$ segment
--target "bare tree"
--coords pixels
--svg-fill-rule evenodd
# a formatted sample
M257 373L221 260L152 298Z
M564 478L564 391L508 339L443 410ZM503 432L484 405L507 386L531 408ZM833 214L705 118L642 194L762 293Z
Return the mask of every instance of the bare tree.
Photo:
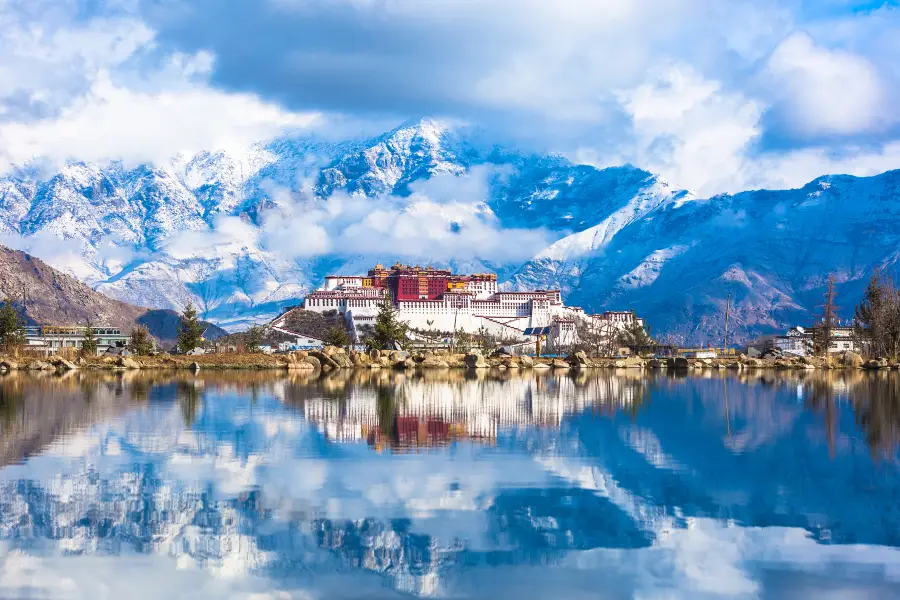
M820 306L822 310L819 323L813 329L813 352L818 356L823 356L827 358L833 336L834 329L837 327L837 307L835 304L834 274L830 274L828 278L828 282L823 304Z
M594 356L610 356L615 354L617 350L618 329L615 323L608 319L601 318L576 319L576 332L578 349Z

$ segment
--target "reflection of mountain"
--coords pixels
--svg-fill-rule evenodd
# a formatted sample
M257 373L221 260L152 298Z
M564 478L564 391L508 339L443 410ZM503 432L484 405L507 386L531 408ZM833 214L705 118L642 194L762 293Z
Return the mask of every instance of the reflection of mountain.
M0 466L18 462L46 448L52 441L65 434L112 418L130 404L133 396L121 382L82 381L75 377L71 386L60 386L59 381L49 377L26 382L24 378L8 376L0 378Z
M894 461L872 461L865 423L883 423L879 439L893 439L894 423L896 376L839 380L800 378L648 378L535 376L456 378L441 385L433 378L394 373L304 381L284 375L180 375L111 379L84 386L88 378L22 387L25 397L92 391L83 409L95 417L67 417L65 434L49 440L23 464L0 468L0 541L29 552L122 556L136 553L168 557L180 567L231 575L251 572L277 580L302 571L312 577L345 571L377 573L396 589L425 595L472 590L471 578L496 587L487 574L499 569L526 588L524 598L547 597L547 564L593 591L619 577L631 597L639 584L694 598L718 589L692 563L747 579L750 591L761 585L747 565L753 560L789 570L810 556L836 564L864 555L874 569L898 557L896 553L880 555L863 546L826 550L822 543L899 544L900 518L895 509L900 483ZM438 446L428 453L372 453L356 426L382 429L386 414L395 426L402 417L460 425L458 443L446 448L434 433L414 442ZM117 411L90 413L106 393L124 399ZM825 424L829 405L835 434L830 452ZM836 393L813 401L816 386ZM394 431L393 443L413 443ZM0 569L0 598L8 594ZM471 443L465 438L484 438L493 444ZM41 422L47 410L27 415ZM497 596L484 590L474 590L477 597ZM599 574L588 582L584 568Z

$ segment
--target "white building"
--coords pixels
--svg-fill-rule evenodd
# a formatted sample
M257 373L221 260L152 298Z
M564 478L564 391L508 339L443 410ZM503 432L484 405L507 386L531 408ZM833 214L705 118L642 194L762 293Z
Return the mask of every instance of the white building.
M27 326L25 330L27 349L33 352L40 352L46 355L51 355L66 349L78 351L82 348L88 327L78 326ZM111 349L126 348L130 343L130 336L122 333L119 327L91 327L97 344L97 354L102 354Z
M525 329L551 325L556 319L571 319L583 315L583 311L563 306L560 290L514 291L498 291L495 274L481 274L466 276L453 275L448 271L397 266L389 270L379 266L367 276L328 276L324 286L308 295L304 303L304 309L319 312L336 311L345 315L355 331L364 326L373 324L381 303L390 301L398 312L398 317L414 329L436 334L461 330L473 333L482 329L505 338L521 338Z
M768 346L778 349L787 354L798 356L807 356L811 354L813 349L814 328L807 329L798 326L791 329L784 335L775 337L767 342ZM856 346L853 336L853 331L851 327L834 327L831 332L831 337L828 350L829 353L837 353L847 351L856 351Z

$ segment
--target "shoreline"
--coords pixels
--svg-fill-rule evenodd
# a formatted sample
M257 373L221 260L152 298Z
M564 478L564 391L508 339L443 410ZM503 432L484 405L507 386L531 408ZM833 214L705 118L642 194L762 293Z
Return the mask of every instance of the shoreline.
M556 371L606 369L657 370L680 372L711 370L735 371L770 370L900 370L900 363L882 359L864 360L855 354L850 357L837 357L830 364L820 359L808 357L764 359L741 357L706 359L671 358L667 359L647 359L638 357L596 358L577 352L563 359L505 355L489 356L435 351L413 354L404 351L348 352L339 348L327 347L321 351L302 351L286 354L245 353L241 354L168 355L88 358L71 361L58 357L43 359L28 357L12 358L0 357L0 372L21 371L69 371L190 370L197 371L282 370L304 372L328 372L336 370L367 370L376 369L403 370L480 370L485 369L508 370L552 370Z

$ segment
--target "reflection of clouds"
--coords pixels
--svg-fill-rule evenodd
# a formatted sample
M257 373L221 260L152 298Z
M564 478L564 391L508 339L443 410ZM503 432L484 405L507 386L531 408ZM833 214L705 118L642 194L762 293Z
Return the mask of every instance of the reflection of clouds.
M873 522L891 527L886 505L862 506L867 494L851 488L850 482L861 481L890 493L891 483L867 474L866 465L835 463L787 429L739 455L726 449L712 382L653 380L653 403L641 400L646 381L635 388L633 379L562 377L458 380L442 388L434 380L390 374L399 413L449 419L487 413L494 422L495 445L460 441L450 447L412 454L374 453L364 443L330 444L324 426L303 419L321 406L343 419L355 401L365 407L376 391L344 378L304 386L285 380L251 389L208 383L188 429L175 386L153 388L143 402L98 417L96 424L58 439L25 464L0 469L0 565L0 597L19 597L29 588L53 597L227 597L332 597L348 590L332 586L339 573L352 573L359 597L395 593L364 573L385 579L393 589L419 594L485 597L622 597L777 597L778 586L797 585L797 574L831 577L830 590L874 589L883 595L900 592L900 557L894 549L860 545L826 546L831 526L837 541L849 532L868 542ZM729 390L736 427L751 429L788 409L796 422L818 418L774 387L744 389L736 385ZM124 579L147 582L171 576L185 587L164 596L151 589L128 593ZM774 525L820 526L813 537L802 529ZM636 401L643 401L647 412L627 414ZM104 574L110 582L83 577L82 571ZM830 501L836 489L844 489L844 502ZM810 486L824 476L823 493ZM751 397L770 406L750 406Z

